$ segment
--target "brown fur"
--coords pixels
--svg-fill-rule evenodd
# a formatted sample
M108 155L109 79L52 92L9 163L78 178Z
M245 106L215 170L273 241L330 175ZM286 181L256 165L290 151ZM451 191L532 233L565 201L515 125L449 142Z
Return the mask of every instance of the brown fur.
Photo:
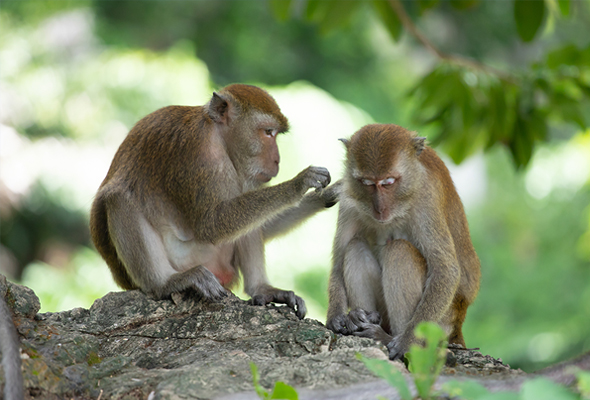
M272 97L265 91L255 86L239 84L236 84L225 87L221 93L228 92L234 96L245 110L255 109L267 114L272 115L281 125L281 132L286 132L289 128L288 121Z
M271 301L285 302L296 309L301 318L305 313L304 301L292 293L276 289L268 284L264 266L264 240L289 229L336 200L337 190L333 188L304 196L310 187L321 189L329 183L329 173L325 168L309 167L289 181L268 188L262 185L278 173L279 155L275 135L288 129L288 122L271 96L263 90L253 86L236 84L227 87L214 94L208 105L195 107L171 106L160 109L143 118L132 129L119 148L92 205L90 225L93 242L107 263L117 284L126 289L140 289L158 299L186 289L196 290L202 297L219 298L237 281L238 268L242 274L246 291L259 305Z
M340 212L334 247L333 267L330 282L330 304L327 321L328 327L337 332L382 337L382 333L365 322L351 331L351 324L345 313L359 305L349 303L351 291L359 298L358 288L366 287L364 263L377 264L383 271L381 286L373 289L375 293L384 293L387 309L397 315L387 315L384 321L391 320L394 337L388 345L391 358L400 358L414 340L413 331L418 323L425 320L439 322L450 335L450 342L465 345L461 329L467 308L474 300L479 289L480 265L471 241L464 210L447 168L433 150L424 144L424 139L396 125L374 125L363 126L347 143L347 156L344 194L341 199ZM344 255L352 242L362 256L352 264ZM423 288L416 299L413 293L401 298L398 290L408 290L417 286ZM408 243L413 250L398 246L394 248L389 244L401 241ZM410 255L418 251L425 261L420 261ZM365 304L371 304L370 298L377 295L367 292ZM382 184L387 178L396 178L391 184ZM425 275L411 270L426 268ZM409 318L406 323L403 316L409 311ZM358 248L359 239L364 245Z

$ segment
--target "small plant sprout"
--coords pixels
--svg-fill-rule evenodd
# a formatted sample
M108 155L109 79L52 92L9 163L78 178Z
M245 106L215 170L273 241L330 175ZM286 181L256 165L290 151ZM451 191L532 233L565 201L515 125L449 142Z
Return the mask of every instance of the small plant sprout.
M256 392L260 399L265 400L277 399L288 400L298 400L298 394L296 390L291 386L280 381L277 381L273 389L270 393L261 386L259 382L260 376L257 366L252 362L250 362L250 366L252 374L253 384Z

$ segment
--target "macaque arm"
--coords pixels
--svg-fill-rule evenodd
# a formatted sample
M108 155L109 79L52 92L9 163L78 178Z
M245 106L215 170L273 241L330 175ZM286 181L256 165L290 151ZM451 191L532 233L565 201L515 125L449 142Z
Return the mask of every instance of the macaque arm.
M425 224L420 228L418 242L424 244L422 252L427 264L427 274L423 294L410 321L409 322L403 335L407 337L411 336L417 324L423 321L431 321L438 322L450 307L460 282L461 273L452 238L446 223L441 217L431 224Z
M290 307L295 310L296 314L300 319L304 318L306 311L306 306L304 301L292 291L282 290L269 285L265 270L264 245L261 230L256 230L243 237L237 242L236 251L236 262L242 273L244 284L244 289L247 294L251 296L251 302L255 305L265 305L272 302L286 304Z
M295 228L307 219L322 209L331 207L337 203L342 184L340 180L324 189L316 190L306 194L298 204L283 211L267 222L263 227L263 232L264 242L284 234Z
M224 200L218 198L213 192L212 188L208 191L203 188L195 188L195 197L192 203L195 210L202 210L198 213L192 213L187 210L186 215L192 215L191 221L197 238L203 241L214 243L234 240L261 226L279 213L300 200L310 187L322 188L328 185L330 181L330 175L327 169L320 167L308 167L292 179L277 185L249 191L230 199ZM183 202L180 201L176 203L182 206Z
M348 311L348 300L344 276L344 259L346 248L357 232L357 226L351 208L346 203L346 201L341 201L340 206L336 234L333 246L333 264L330 276L329 285L329 305L327 317L327 324L328 328L335 331L339 331L343 329L342 324L346 321L341 321L343 315L346 315Z
M240 238L236 243L235 263L239 268L243 277L244 291L251 296L255 294L259 288L269 284L265 269L265 265L264 244L262 240L262 235L260 230L255 230Z

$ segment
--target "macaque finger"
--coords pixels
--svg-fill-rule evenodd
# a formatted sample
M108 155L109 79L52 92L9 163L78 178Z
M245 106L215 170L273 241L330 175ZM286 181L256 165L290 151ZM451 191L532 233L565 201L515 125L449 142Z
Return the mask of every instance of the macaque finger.
M303 299L298 296L295 296L296 300L297 309L296 314L297 315L299 319L303 319L305 316L307 311L305 303Z
M250 303L253 305L259 306L263 306L271 302L272 300L272 295L259 294L259 295L252 296L251 300L250 298Z

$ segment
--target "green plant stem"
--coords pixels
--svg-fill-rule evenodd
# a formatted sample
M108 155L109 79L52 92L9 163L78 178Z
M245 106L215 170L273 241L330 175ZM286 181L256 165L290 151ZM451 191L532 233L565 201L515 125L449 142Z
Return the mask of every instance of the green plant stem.
M418 40L421 44L438 58L444 61L463 67L480 71L497 76L498 78L510 83L516 83L516 80L514 76L506 72L466 57L444 53L439 49L418 29L409 16L400 0L389 0L389 3L407 31Z

